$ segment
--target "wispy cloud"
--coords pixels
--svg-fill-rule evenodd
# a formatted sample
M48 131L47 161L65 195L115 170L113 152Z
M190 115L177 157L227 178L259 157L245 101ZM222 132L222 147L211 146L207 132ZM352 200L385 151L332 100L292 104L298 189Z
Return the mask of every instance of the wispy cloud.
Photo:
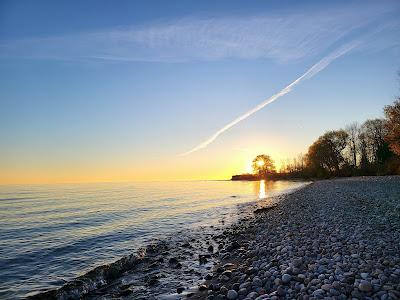
M216 140L223 133L260 110L291 91L297 85L304 80L308 79L312 77L324 69L332 62L339 57L345 54L359 44L359 40L345 45L341 47L337 50L322 59L305 72L304 74L299 77L280 91L262 102L247 112L238 117L220 129L207 139L192 149L186 152L181 154L181 156L185 156L192 153L207 147L210 144Z
M392 23L389 24L385 24L378 27L356 39L343 45L328 55L324 57L310 68L302 75L296 79L277 93L266 99L250 110L246 112L227 124L217 131L207 139L185 153L180 154L180 156L185 156L207 147L209 145L215 141L218 137L231 128L248 118L252 115L293 90L294 87L303 81L311 78L323 70L335 60L356 48L363 45L367 40L379 33L384 29L388 27L393 27Z
M189 17L181 19L154 23L139 27L111 29L53 37L35 38L0 42L0 57L16 57L48 59L135 61L162 62L177 62L193 60L214 60L230 58L250 59L267 58L282 61L292 61L316 55L329 48L342 38L393 10L393 5L380 5L376 4L337 8L326 11L302 12L289 12L278 14L274 14L212 18Z

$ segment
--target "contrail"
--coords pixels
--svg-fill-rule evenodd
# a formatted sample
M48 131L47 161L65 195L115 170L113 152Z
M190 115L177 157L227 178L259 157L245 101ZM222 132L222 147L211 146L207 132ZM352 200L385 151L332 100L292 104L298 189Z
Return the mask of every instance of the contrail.
M238 117L220 129L207 139L192 149L184 153L180 154L180 156L184 156L190 154L206 147L214 141L223 133L240 122L246 119L255 113L291 91L294 87L304 80L309 79L324 69L332 62L336 59L345 54L357 46L360 42L360 40L357 40L350 43L344 45L325 57L315 64L302 75L295 80L280 91L262 102L249 111Z

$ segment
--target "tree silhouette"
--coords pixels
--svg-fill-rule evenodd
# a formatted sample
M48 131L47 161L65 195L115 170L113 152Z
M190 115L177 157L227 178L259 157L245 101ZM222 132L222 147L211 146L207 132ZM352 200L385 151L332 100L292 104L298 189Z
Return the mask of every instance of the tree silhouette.
M308 159L309 167L315 171L318 175L322 175L327 172L333 175L338 173L341 167L345 162L342 152L346 146L348 135L344 130L339 130L335 131L329 131L324 134L317 139L309 148L307 157Z
M269 155L261 154L262 155L257 155L253 160L252 165L254 173L259 175L260 177L265 178L266 178L268 174L276 173L275 172L275 167L274 162Z
M384 140L387 133L385 126L385 120L376 118L378 119L370 119L364 122L362 126L362 129L364 133L366 138L367 144L368 155L370 159L370 163L376 165L382 165L390 158L391 154L388 143Z
M349 153L351 160L352 166L357 169L357 156L359 145L359 134L360 130L357 121L346 126L346 131L348 135Z
M385 139L389 144L391 150L395 153L400 156L400 97L391 105L385 106L384 110L386 117L386 121L385 125L387 132Z
M269 155L263 154L256 156L252 162L254 174L234 175L232 180L257 180L261 178L301 178L339 176L384 175L400 174L400 96L392 104L384 107L385 118L368 119L360 125L353 123L343 129L328 131L322 135L309 147L306 155L299 155L298 157L281 164L279 174L275 170L274 162Z

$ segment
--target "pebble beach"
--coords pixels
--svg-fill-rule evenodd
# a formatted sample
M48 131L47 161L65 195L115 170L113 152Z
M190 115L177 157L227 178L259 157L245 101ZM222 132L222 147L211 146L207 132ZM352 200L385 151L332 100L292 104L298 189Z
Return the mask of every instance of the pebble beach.
M286 197L276 206L256 209L254 218L242 221L227 232L229 244L220 245L220 263L213 271L195 296L196 299L247 299L388 299L400 299L400 177L368 177L318 181Z

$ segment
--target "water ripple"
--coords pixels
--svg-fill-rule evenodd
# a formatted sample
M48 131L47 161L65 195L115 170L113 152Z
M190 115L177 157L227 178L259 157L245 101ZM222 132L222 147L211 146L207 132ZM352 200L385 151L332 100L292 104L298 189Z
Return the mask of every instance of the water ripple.
M235 212L237 205L258 200L260 182L202 181L194 182L178 182L146 183L58 185L0 186L0 299L22 298L29 292L57 287L96 266L113 261L133 251L157 237L162 237L181 229L206 223L210 225L217 222L220 218ZM303 185L299 182L270 182L265 185L267 197Z

